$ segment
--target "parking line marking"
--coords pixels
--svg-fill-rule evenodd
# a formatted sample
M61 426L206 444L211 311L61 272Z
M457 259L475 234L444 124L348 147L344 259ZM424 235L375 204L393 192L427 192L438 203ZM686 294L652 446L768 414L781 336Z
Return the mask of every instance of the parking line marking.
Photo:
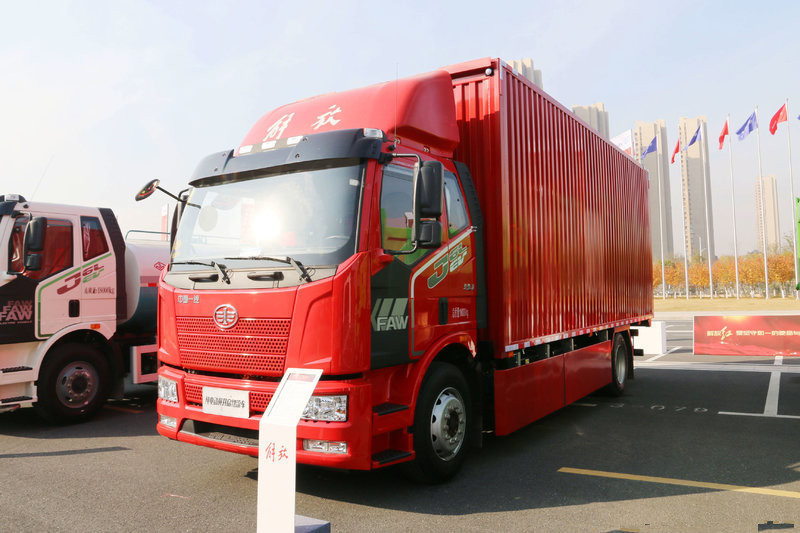
M778 403L780 383L781 372L777 371L771 373L770 378L765 406L763 415L767 416L774 416L778 414Z
M597 405L598 404L588 403L579 402L575 402L571 405L585 407L596 407Z
M664 356L674 352L683 348L682 346L677 346L660 355L657 355L644 361L645 362L655 361L656 360Z
M783 490L752 487L715 483L704 482L671 478L648 476L620 473L562 467L557 472L599 477L656 483L692 487L735 492L740 492L772 496L800 499L800 492L787 491Z
M694 331L692 330L670 330L670 333L694 333Z

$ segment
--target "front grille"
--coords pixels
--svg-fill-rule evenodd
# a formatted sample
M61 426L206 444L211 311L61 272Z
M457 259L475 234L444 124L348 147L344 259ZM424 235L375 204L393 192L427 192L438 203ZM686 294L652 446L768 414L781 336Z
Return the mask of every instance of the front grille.
M263 413L271 400L273 393L269 392L264 392L250 391L249 395L250 415ZM184 386L185 399L187 404L202 407L202 391L203 387L195 384L185 383Z
M279 376L283 373L290 326L290 319L265 319L241 318L236 325L228 329L218 328L211 317L177 317L176 322L178 337L178 343L182 366L188 368L200 370L258 375Z

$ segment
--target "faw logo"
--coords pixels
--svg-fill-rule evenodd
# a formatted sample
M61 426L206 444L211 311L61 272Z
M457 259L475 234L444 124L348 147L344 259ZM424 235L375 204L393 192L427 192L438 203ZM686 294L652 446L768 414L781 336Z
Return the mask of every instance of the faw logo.
M0 323L9 324L23 323L30 322L32 318L33 302L29 300L20 301L18 300L9 300L0 310Z
M63 294L77 287L81 282L81 277L84 284L98 277L104 269L104 267L98 264L86 268L81 271L78 271L65 278L63 285L57 289L57 294Z
M378 298L373 307L373 311L371 317L372 327L374 331L381 332L407 329L408 323L407 306L408 308L408 298Z

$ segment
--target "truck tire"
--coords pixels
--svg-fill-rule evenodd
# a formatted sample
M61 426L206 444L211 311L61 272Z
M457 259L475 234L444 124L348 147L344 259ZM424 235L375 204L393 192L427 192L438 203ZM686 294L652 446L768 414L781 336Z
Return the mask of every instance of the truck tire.
M433 362L430 367L423 381L415 410L413 439L416 456L414 461L405 465L407 475L417 481L427 483L440 483L453 477L462 465L468 449L469 429L472 419L470 391L466 380L462 373L453 365L441 362Z
M609 392L615 396L620 396L624 394L625 386L628 376L628 366L629 362L627 345L621 334L615 335L611 354L612 377L612 381L608 388Z
M57 347L46 357L41 369L38 382L38 400L35 405L40 415L53 423L66 424L82 422L91 418L102 406L106 398L109 372L108 364L102 353L90 345L69 343Z

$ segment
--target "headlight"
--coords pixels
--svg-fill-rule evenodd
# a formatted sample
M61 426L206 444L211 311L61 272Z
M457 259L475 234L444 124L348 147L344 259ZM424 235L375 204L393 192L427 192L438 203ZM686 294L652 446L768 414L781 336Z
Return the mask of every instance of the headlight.
M302 415L302 419L324 421L343 422L347 420L347 395L334 395L332 396L312 396L309 401Z
M175 381L159 376L158 379L158 397L163 400L178 403L177 384Z

